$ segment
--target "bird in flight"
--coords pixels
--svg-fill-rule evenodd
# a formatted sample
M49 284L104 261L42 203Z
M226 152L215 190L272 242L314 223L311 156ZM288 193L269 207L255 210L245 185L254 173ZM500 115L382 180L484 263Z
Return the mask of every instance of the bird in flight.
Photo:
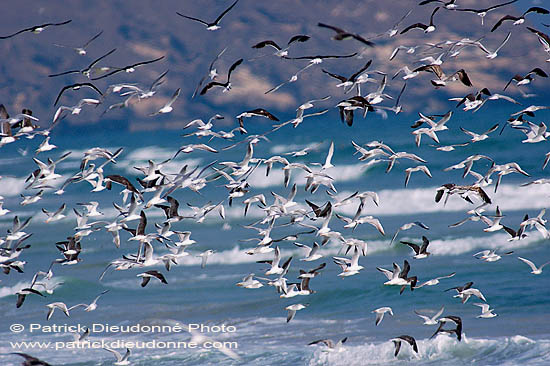
M193 17L192 17L176 12L179 16L199 22L207 26L207 30L214 31L220 28L221 28L218 24L227 13L237 4L239 0L236 0L233 4L218 16L213 22L209 23L200 19Z

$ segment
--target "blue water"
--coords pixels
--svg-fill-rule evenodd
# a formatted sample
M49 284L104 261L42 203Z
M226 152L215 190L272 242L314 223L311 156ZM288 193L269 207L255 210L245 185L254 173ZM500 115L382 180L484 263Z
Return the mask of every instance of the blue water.
M29 332L30 324L100 326L199 324L207 326L234 326L235 332L203 333L217 341L235 342L240 361L214 350L173 348L139 348L139 341L188 342L191 338L187 332L127 333L97 331L88 339L137 343L129 359L134 365L399 365L546 365L550 363L550 322L547 315L550 296L547 270L537 277L516 256L529 258L539 265L550 259L547 240L534 230L522 241L508 242L506 232L485 233L480 222L470 222L453 230L447 226L464 218L470 205L453 195L446 206L432 202L438 185L450 182L471 184L471 177L462 180L460 171L442 172L444 168L478 152L491 156L498 164L516 160L531 176L505 175L496 195L492 186L485 188L495 203L487 209L490 215L498 204L505 215L501 222L516 229L527 212L531 218L548 205L549 188L541 184L518 189L519 184L547 176L541 167L548 143L521 144L522 133L510 129L487 140L452 152L438 152L425 140L418 149L408 126L416 119L411 114L385 120L376 115L356 119L353 129L340 124L335 110L325 117L307 120L295 130L288 125L254 147L254 157L263 158L322 143L317 151L291 162L323 162L331 140L335 142L334 168L328 171L342 197L355 191L377 190L382 204L378 208L369 200L363 213L379 218L387 234L382 237L371 225L361 225L353 233L333 216L330 228L369 243L367 256L358 260L365 268L357 275L342 279L331 257L338 254L339 246L333 241L323 248L324 258L312 263L298 261L304 254L290 242L278 242L283 258L294 255L288 278L294 280L300 268L312 268L322 262L328 263L322 274L311 280L312 295L282 300L270 285L257 289L242 289L234 285L251 272L261 277L267 266L254 261L272 256L250 257L243 253L255 244L239 240L255 237L256 231L242 227L264 217L260 209L254 208L243 218L242 197L226 208L226 224L213 212L202 225L187 219L173 225L173 229L190 231L196 243L187 250L192 253L169 271L160 266L155 268L166 275L168 286L155 281L141 289L138 268L125 271L109 271L100 283L99 276L110 261L137 250L135 242L128 242L129 234L121 231L122 246L118 250L104 229L82 239L82 262L73 266L53 266L54 280L64 283L46 297L28 296L21 309L15 309L16 291L29 285L35 271L48 269L49 263L59 256L54 244L73 234L76 221L72 210L79 202L98 201L103 220L113 221L116 214L111 202L121 203L120 186L94 194L87 182L70 185L61 197L47 191L40 202L24 207L19 206L22 181L36 166L30 158L40 139L18 141L2 148L0 192L10 213L0 218L0 231L4 236L14 216L34 218L25 232L34 234L27 242L32 245L19 256L26 262L23 274L11 273L0 280L0 304L5 314L0 330L0 363L17 364L17 358L8 352L27 352L56 365L111 365L115 358L102 349L53 349L73 340L69 332ZM107 134L92 132L82 135L54 133L51 140L60 148L37 156L42 160L59 157L65 150L73 153L55 170L65 178L77 171L84 149L96 146L125 149L116 164L105 167L106 174L123 174L133 181L139 172L132 167L168 159L179 146L199 140L179 137L181 131L139 132L131 134L114 130ZM404 169L416 164L402 160L386 175L384 163L362 170L350 140L360 143L378 140L389 144L396 151L411 151L427 160L433 179L416 172L404 190ZM455 272L455 277L400 295L397 287L383 286L385 278L375 267L391 268L393 261L401 265L406 258L411 264L411 273L423 281ZM443 144L466 141L458 126L481 132L514 110L506 107L495 113L473 115L458 111L448 124L451 130L439 134ZM445 314L463 318L464 332L462 343L444 334L429 340L436 328L424 325L413 311L432 315L443 305ZM212 161L240 161L246 152L246 143L219 155L199 151L179 157L164 168L169 173L178 171L184 164L203 166ZM220 180L212 182L198 194L185 189L172 194L180 203L180 213L189 211L186 204L201 205L222 200L227 193ZM498 315L491 319L476 319L480 312L473 298L464 304L444 290L472 280ZM286 197L290 189L283 186L279 164L267 179L262 165L250 179L251 190L245 198L262 192L272 204L271 191ZM88 313L76 308L69 319L57 310L50 321L46 321L46 304L60 300L69 305L91 302L102 290L111 290L98 301L98 309ZM419 242L423 234L431 240L429 259L414 260L409 248L397 242L405 239ZM299 185L296 200L302 206L305 198L321 204L329 198L322 187L314 195L304 192L305 177L294 170L292 179ZM415 336L420 352L416 356L406 344L396 360L391 339L402 334ZM493 263L481 262L471 255L484 249L513 250L513 254ZM327 353L322 346L306 346L312 341L324 338L336 340L348 337L344 352ZM40 209L56 210L63 201L67 206L67 218L47 225ZM404 223L419 220L430 227L429 232L416 228L401 233L393 247L388 244L396 229ZM372 309L391 305L394 314L375 327ZM298 302L310 304L287 325L285 307ZM11 342L22 341L53 342L48 349L38 349L37 345L17 350ZM153 223L164 220L160 209L149 208L147 232L154 232ZM276 239L305 229L287 226L273 229L271 236ZM247 128L251 134L265 132L269 124L253 119ZM207 249L216 250L204 270L195 255ZM358 206L356 201L336 211L351 217ZM16 322L27 327L22 333L11 333L8 327ZM474 170L483 173L490 167L483 160L475 163ZM299 237L299 242L311 245L317 238L310 234ZM156 256L168 252L161 243L154 243ZM213 141L216 149L229 143ZM16 150L28 147L26 157ZM227 125L216 125L215 129L229 130ZM289 221L282 217L277 224Z

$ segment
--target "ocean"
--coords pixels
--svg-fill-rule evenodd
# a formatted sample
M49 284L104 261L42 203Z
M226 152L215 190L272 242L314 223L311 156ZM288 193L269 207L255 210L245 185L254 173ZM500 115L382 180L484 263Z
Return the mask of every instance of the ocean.
M235 286L250 273L263 278L268 265L255 262L273 255L248 255L243 252L255 246L256 231L244 227L266 216L254 203L245 218L243 200L261 192L271 205L274 193L287 197L293 183L297 183L296 203L305 208L305 198L321 205L330 198L322 185L314 195L304 191L305 173L294 169L289 187L284 187L281 166L276 164L268 178L262 163L249 178L250 192L225 207L225 221L214 211L202 224L188 218L172 225L172 230L189 231L196 242L187 249L191 255L182 258L168 272L161 264L153 268L165 274L167 286L154 279L145 288L140 287L139 268L107 272L100 282L99 277L110 261L137 251L127 232L121 231L121 248L116 248L109 233L102 229L82 238L82 261L76 265L53 267L53 280L60 285L44 298L30 294L20 309L15 308L16 292L29 286L34 273L47 270L51 262L60 255L54 244L75 233L76 220L72 209L84 210L78 203L97 201L102 215L96 219L112 222L118 214L112 203L122 204L121 186L95 193L86 181L69 185L61 197L47 189L39 202L25 206L20 205L26 178L36 166L31 157L42 138L23 139L2 147L0 194L9 213L0 217L0 235L5 236L16 214L21 220L33 216L25 232L33 233L19 259L25 261L24 272L0 276L0 304L4 314L0 334L0 365L15 365L22 360L10 352L25 352L55 365L89 366L114 364L115 358L101 347L109 346L124 354L126 346L132 348L129 360L132 365L410 365L550 365L549 284L547 270L536 277L517 257L529 258L539 265L550 260L548 242L534 229L524 239L512 242L504 231L488 233L480 221L449 228L475 206L453 194L446 204L434 200L436 189L444 183L472 184L472 177L461 178L462 170L442 171L473 154L489 155L498 164L516 161L531 177L514 174L504 176L496 194L492 185L485 188L493 203L484 214L492 215L497 205L503 213L502 223L516 229L526 213L532 218L548 206L550 191L547 185L519 186L548 175L541 169L548 143L522 144L523 133L507 127L501 136L496 132L487 140L448 152L436 151L425 136L420 148L416 148L410 126L416 118L414 114L403 114L384 120L378 115L357 116L351 129L340 122L335 108L326 115L305 120L298 128L284 127L254 146L253 158L265 158L311 147L310 153L301 157L286 156L291 162L324 163L330 143L334 142L333 168L327 170L341 199L357 191L376 191L380 198L379 206L367 199L363 214L378 217L385 231L384 237L368 223L349 230L334 216L329 228L368 243L367 255L358 259L363 268L359 274L342 279L332 256L342 256L340 244L332 240L319 250L324 257L313 262L299 261L306 254L291 241L278 242L283 260L293 255L287 278L294 283L300 271L326 262L326 267L309 283L314 294L283 299L271 285L252 290ZM133 181L142 174L133 167L146 166L149 159L159 163L171 157L182 144L205 142L206 138L181 138L182 130L135 132L93 129L78 134L65 127L53 131L51 141L59 148L36 156L43 161L72 152L56 169L58 185L77 171L85 150L93 147L124 148L116 163L105 166L105 174L121 174ZM351 143L364 144L374 140L385 142L394 150L412 152L426 160L434 178L414 172L406 189L404 170L418 163L401 159L388 174L385 162L368 166L359 160ZM442 144L461 143L469 139L458 127L482 132L517 109L501 103L503 108L473 113L456 110L448 125L451 130L438 133ZM184 165L202 167L213 161L241 161L247 150L247 143L217 154L200 151L181 155L163 166L162 172L177 173ZM411 265L410 275L417 275L420 282L457 272L435 286L426 286L399 294L399 287L382 285L387 279L376 267L391 269L393 261L401 266L406 259ZM198 206L219 202L227 196L224 178L211 182L198 193L183 188L171 194L180 202L180 215L193 214L187 204ZM444 305L444 315L461 316L463 323L463 341L445 333L430 338L438 326L425 326L415 312L432 316ZM488 319L478 318L477 297L462 304L448 288L462 285L472 280L498 316ZM48 322L46 304L59 301L71 305L90 302L105 289L95 311L71 310L69 318L57 309ZM430 239L429 258L415 260L411 249L399 240L420 243L423 235ZM405 333L418 340L418 355L405 343L396 358L392 339ZM277 227L289 219L278 219L270 237L277 238L309 229L294 225ZM339 340L348 337L341 352L327 352L323 345L307 345L319 339ZM41 209L53 210L66 203L66 218L47 225ZM495 262L483 262L472 255L486 249L497 249L497 253L514 252ZM164 213L155 207L147 209L147 232L157 232L152 223L163 223ZM258 118L245 121L249 134L264 133L271 126ZM390 240L401 224L421 220L430 230L414 227L401 233L390 247ZM70 330L81 330L90 329L89 345L75 346ZM287 323L285 306L297 303L309 304ZM393 309L377 327L372 310L387 305ZM335 209L338 214L353 217L358 200ZM487 160L475 161L473 170L483 174L491 166ZM295 241L311 246L319 237L304 233ZM198 254L208 249L215 251L203 269ZM163 244L153 241L155 256L169 252ZM198 329L193 339L183 328L187 323ZM211 143L217 150L232 143L214 139ZM214 130L233 128L215 123ZM22 331L13 332L13 324L22 325ZM549 114L539 113L536 120L544 120ZM137 220L127 224L135 229Z

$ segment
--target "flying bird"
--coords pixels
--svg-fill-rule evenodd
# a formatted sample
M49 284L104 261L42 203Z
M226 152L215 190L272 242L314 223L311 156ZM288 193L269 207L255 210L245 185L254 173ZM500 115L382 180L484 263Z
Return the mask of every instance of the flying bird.
M227 81L224 83L213 81L210 82L201 90L200 95L204 95L209 89L215 86L222 87L224 88L224 92L230 90L231 86L230 80L231 74L243 61L243 59L241 58L232 64L229 69L227 75Z
M72 20L68 20L63 22L57 23L47 23L23 29L16 32L7 36L0 36L0 39L7 39L15 36L24 32L29 32L37 34L42 32L46 27L53 26L59 26L67 24L71 22L72 22Z
M178 88L174 93L169 101L162 107L157 111L153 113L150 114L150 116L155 116L159 114L163 114L170 113L173 109L172 105L176 100L178 98L182 88Z
M436 7L433 11L430 17L430 22L428 25L421 23L417 23L410 25L401 31L400 34L403 34L407 32L412 29L418 28L424 30L425 33L429 33L435 31L436 28L433 22L434 16L440 8L441 7Z
M178 12L176 12L179 16L192 20L199 22L203 24L207 27L207 30L214 31L220 28L219 23L226 14L237 4L239 0L236 0L232 5L225 10L212 22L207 22L200 19L182 14Z
M455 11L470 12L477 14L481 19L481 24L483 27L484 23L484 19L487 14L491 11L504 6L517 2L519 0L514 0L499 4L498 4L485 8L480 9L464 8L460 8L454 9Z
M85 55L87 54L86 47L95 40L102 35L103 31L103 30L97 34L95 35L80 47L75 47L58 44L54 43L55 46L67 48L71 48L79 55Z
M370 47L372 47L376 44L368 40L357 34L351 33L344 30L340 28L322 23L318 23L319 28L320 27L327 28L332 30L337 33L331 38L334 40L339 40L354 39Z
M494 32L497 29L506 21L513 21L513 25L518 25L523 24L525 20L525 16L529 13L534 12L539 14L543 14L545 15L550 14L550 11L546 9L539 7L531 7L525 11L522 15L518 17L510 15L506 15L500 19L498 21L493 27L490 32Z

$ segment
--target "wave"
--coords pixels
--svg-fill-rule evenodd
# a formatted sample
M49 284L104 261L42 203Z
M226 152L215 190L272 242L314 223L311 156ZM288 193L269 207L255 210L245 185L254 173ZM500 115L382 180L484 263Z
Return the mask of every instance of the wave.
M30 282L21 281L16 284L12 286L1 286L0 289L0 298L2 298L14 295L21 290L30 286Z
M476 207L455 195L451 196L446 204L442 202L436 203L435 198L436 191L438 187L429 187L427 188L384 190L378 191L380 202L379 206L369 205L372 209L370 214L375 215L400 215L424 213L465 211ZM550 194L550 190L544 185L533 185L526 187L521 187L511 184L502 184L495 195L487 191L493 202L493 207L499 206L502 211L511 210L540 209L548 207L548 200L542 199ZM350 215L354 215L357 208L356 203L344 206L340 206L337 210L342 213ZM340 192L337 196L340 200L354 192ZM493 209L487 208L488 213Z
M309 366L328 365L334 366L385 365L407 364L411 362L425 364L432 364L444 366L449 365L455 366L460 365L482 364L489 365L546 365L550 357L550 340L533 340L519 335L510 337L486 339L480 338L464 338L460 343L450 336L440 335L433 339L417 341L419 353L415 354L407 343L403 342L400 353L396 358L394 354L394 344L390 341L379 343L366 343L358 345L344 344L345 351L339 352L323 352L322 347L314 353L308 364Z
M296 144L285 144L275 145L270 148L270 153L274 154L278 154L295 151L301 150L307 148L312 148L321 144L320 142L310 142L312 143Z
M5 177L0 177L0 196L9 197L17 196L22 193L23 193L25 185L26 185L25 180L27 178Z

